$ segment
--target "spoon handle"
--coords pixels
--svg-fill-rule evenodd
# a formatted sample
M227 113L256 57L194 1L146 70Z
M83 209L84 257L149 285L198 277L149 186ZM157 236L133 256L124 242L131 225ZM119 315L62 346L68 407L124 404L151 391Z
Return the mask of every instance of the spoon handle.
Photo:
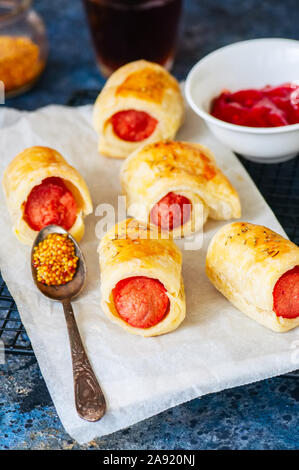
M91 422L97 421L102 418L106 410L106 403L103 393L91 366L84 348L76 322L71 303L68 299L62 302L69 336L73 368L74 386L76 408L80 417Z

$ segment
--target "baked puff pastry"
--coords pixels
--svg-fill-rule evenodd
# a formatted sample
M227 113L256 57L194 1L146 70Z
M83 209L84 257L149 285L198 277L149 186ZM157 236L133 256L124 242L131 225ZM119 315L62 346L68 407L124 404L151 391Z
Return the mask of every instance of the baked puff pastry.
M95 129L99 135L99 152L110 157L125 158L142 144L163 139L173 139L183 120L184 108L184 101L177 81L160 65L143 60L139 60L125 65L111 75L97 99L94 106L93 120Z
M39 230L47 225L54 224L62 226L67 230L79 241L84 233L84 226L83 217L91 213L93 209L89 191L85 182L77 170L70 166L58 152L50 148L37 146L28 148L15 157L5 170L2 182L7 204L13 224L13 229L18 239L25 244L31 244Z
M241 209L239 197L236 191L217 166L212 153L205 147L199 144L183 142L166 141L154 142L136 150L124 163L121 172L122 189L127 198L128 213L138 220L156 225L163 231L167 231L175 238L188 235L200 230L208 217L218 220L226 220L240 217Z
M107 317L131 333L145 337L161 335L175 330L183 320L185 316L185 298L183 280L181 275L182 259L181 253L173 241L157 238L158 232L151 227L143 225L133 219L126 219L111 229L102 239L99 246L101 277L102 308Z
M299 325L299 248L293 243L269 229L265 227L244 222L237 222L223 227L216 233L209 245L206 261L206 274L217 289L232 302L234 306L259 323L277 332L285 332Z

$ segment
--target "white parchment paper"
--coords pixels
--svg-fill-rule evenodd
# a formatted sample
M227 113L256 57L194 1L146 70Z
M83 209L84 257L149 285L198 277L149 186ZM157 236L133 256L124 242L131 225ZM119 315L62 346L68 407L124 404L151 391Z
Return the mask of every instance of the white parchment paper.
M256 381L297 369L298 365L294 351L299 339L299 329L283 334L274 333L257 324L235 309L210 283L204 273L205 256L208 243L214 233L224 223L209 221L205 226L204 244L201 250L183 252L183 272L187 303L187 315L185 321L174 333L154 338L143 338L131 335L107 320L100 308L100 275L96 250L98 243L95 234L96 215L86 218L86 232L81 244L88 265L88 278L84 294L73 304L80 332L92 365L105 393L108 409L106 416L99 423L88 423L78 417L74 405L71 361L66 326L61 306L46 299L37 291L31 279L30 264L30 248L20 244L13 234L3 195L1 190L0 201L1 224L0 229L0 260L2 274L15 301L31 341L43 375L60 418L67 432L80 443L113 432L156 414L168 408L205 394ZM43 145L55 148L84 176L91 191L94 207L103 202L116 205L120 187L118 175L121 162L100 156L97 151L97 137L91 126L91 107L71 108L59 106L50 106L34 112L21 112L4 108L0 109L0 172L2 177L4 169L17 153L30 146ZM187 119L177 138L206 144L214 152L219 165L239 191L243 209L242 220L265 225L282 234L283 230L242 166L231 152L216 141L192 111L188 111Z

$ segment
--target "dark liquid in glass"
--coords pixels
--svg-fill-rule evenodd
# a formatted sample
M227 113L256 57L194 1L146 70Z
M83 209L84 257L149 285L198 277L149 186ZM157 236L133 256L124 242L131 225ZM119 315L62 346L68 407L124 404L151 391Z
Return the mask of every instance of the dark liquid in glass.
M144 59L155 62L170 68L174 57L176 37L182 4L182 0L84 0L85 7L100 68L104 75L108 75L122 65L135 60Z

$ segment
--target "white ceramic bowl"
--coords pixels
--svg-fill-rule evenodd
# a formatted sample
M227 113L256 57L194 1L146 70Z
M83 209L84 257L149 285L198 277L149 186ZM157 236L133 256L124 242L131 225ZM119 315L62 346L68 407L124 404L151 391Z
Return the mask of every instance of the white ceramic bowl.
M209 114L211 102L224 88L233 91L249 88L260 88L266 85L279 85L286 82L299 82L299 41L294 40L270 38L272 39L258 39L239 42L222 48L208 55L197 63L189 72L186 82L186 97L189 104L192 108L206 123L215 136L234 151L241 154L250 160L266 163L280 162L295 157L299 151L299 124L269 128L256 128L231 124L215 118Z

